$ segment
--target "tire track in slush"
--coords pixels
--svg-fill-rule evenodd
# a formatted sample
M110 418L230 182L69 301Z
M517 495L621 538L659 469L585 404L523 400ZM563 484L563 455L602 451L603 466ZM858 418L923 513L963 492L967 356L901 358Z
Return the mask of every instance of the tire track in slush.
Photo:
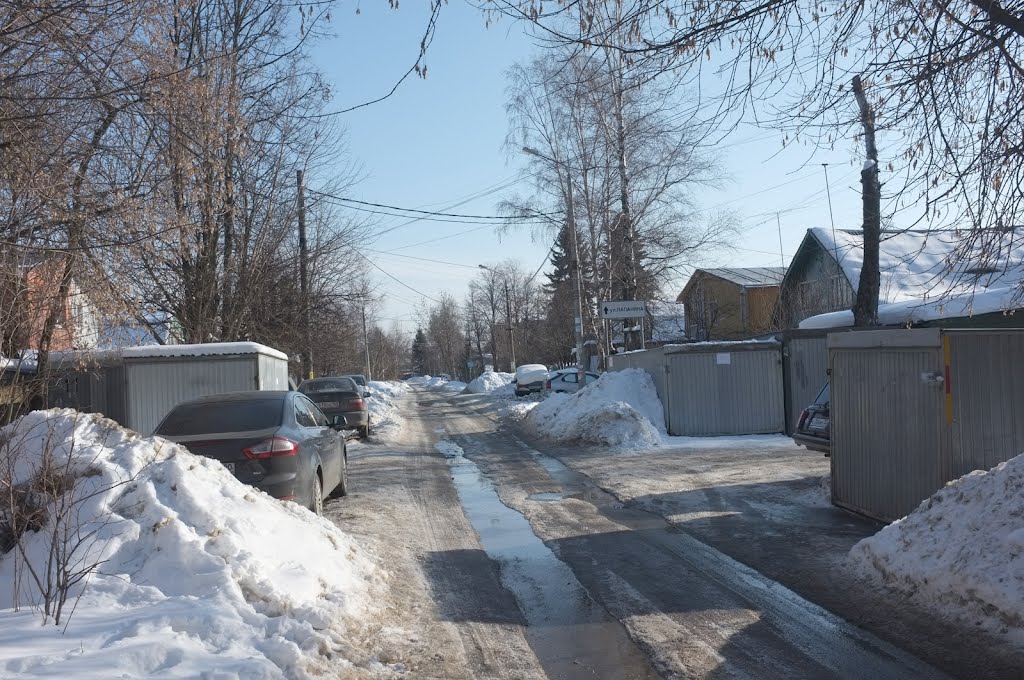
M555 555L533 531L529 521L521 514L502 503L492 483L453 441L442 439L435 446L446 458L465 514L472 524L487 555L499 564L501 582L514 596L528 624L526 638L549 677L568 680L613 677L629 680L646 680L660 677L641 650L632 641L623 626L590 597L570 568Z

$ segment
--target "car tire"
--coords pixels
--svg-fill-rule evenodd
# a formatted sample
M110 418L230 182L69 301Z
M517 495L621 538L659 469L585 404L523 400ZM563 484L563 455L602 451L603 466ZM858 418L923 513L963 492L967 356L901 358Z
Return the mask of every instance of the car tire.
M309 509L318 516L323 516L323 489L319 470L313 474L313 483L311 491L311 505Z
M370 427L369 423L366 425L358 428L358 434L360 439L367 439L370 434Z
M330 495L331 499L343 497L348 495L347 478L347 455L343 461L343 465L341 477L339 483L331 493Z

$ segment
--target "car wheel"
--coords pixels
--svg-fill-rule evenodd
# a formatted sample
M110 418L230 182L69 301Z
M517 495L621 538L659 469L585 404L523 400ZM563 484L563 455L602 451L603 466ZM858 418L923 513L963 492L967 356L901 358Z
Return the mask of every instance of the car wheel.
M360 439L365 439L369 437L370 432L370 428L369 424L358 428L358 432Z
M323 512L323 489L319 471L314 472L310 510L318 516L322 516Z
M343 450L342 474L339 483L331 493L329 497L334 498L344 497L348 495L347 480L347 452Z

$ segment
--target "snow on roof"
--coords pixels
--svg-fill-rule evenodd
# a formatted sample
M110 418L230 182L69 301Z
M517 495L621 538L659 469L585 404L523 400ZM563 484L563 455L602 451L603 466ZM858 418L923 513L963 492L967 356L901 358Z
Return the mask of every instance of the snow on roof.
M938 296L1014 286L1024 278L1024 235L1013 228L1000 232L979 233L953 230L883 232L880 245L879 262L881 279L880 303L892 303L907 300L920 300ZM852 288L857 289L863 262L863 232L858 230L833 230L825 228L812 228L807 231L841 267Z
M878 310L878 324L896 326L952 318L970 317L976 315L1001 312L1020 308L1021 304L1017 288L1006 287L986 289L945 296L931 300L922 300L916 299L887 304L880 304ZM854 321L853 312L848 309L809 317L800 322L799 329L822 329L852 326Z
M125 358L183 357L190 356L214 356L248 354L262 354L288 361L287 355L280 351L257 343L249 342L226 342L224 343L211 343L176 345L150 345L125 348L122 353Z
M737 284L744 287L762 287L779 285L784 277L786 271L786 267L754 267L752 268L724 268L702 269L697 270Z

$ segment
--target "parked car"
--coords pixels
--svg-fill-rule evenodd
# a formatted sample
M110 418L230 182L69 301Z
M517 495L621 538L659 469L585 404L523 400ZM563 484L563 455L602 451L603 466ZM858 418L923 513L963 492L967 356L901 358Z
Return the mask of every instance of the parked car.
M341 416L344 420L343 427L357 430L361 439L370 435L370 417L366 399L370 396L370 392L360 387L349 377L331 377L305 380L298 387L299 392L309 397L328 417Z
M545 389L549 391L571 393L578 391L580 388L578 381L578 370L575 368L564 368L551 372L548 379L545 384ZM586 372L584 379L584 386L591 384L600 378L600 375L592 372Z
M793 438L796 443L802 445L811 450L823 452L826 456L830 455L830 387L827 381L814 402L802 411L796 425Z
M516 396L524 396L533 392L538 392L542 391L548 378L548 372L546 366L538 364L526 364L517 367L513 381Z
M207 396L183 402L173 407L157 427L154 434L181 444L193 453L218 460L239 480L282 500L293 500L318 514L322 514L323 500L326 495L343 496L347 494L347 451L345 437L335 430L341 423L334 423L307 397L295 391L249 391Z
M367 387L367 380L365 376L361 374L349 374L351 375L342 376L349 378L355 382L363 392L365 397L369 397L370 393Z

